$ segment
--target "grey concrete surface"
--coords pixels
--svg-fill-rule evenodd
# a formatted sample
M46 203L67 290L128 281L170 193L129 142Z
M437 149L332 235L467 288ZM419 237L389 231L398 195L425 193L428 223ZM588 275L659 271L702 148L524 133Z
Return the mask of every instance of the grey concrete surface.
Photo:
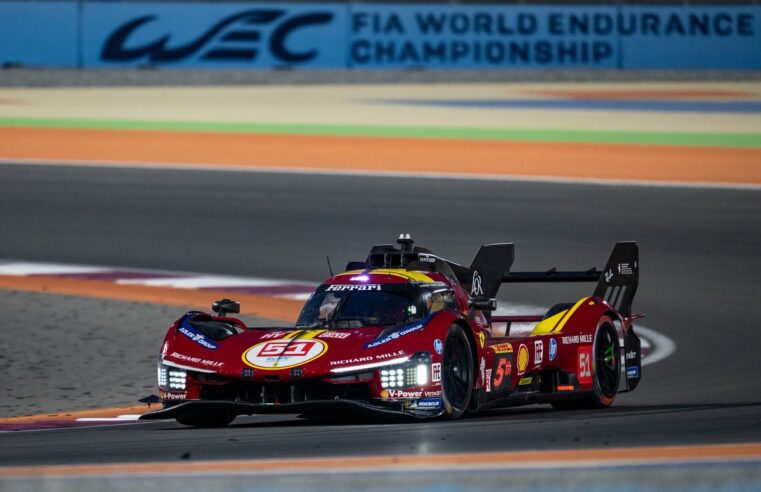
M422 244L453 260L469 262L482 242L516 241L516 270L601 267L616 240L638 240L641 248L641 284L633 307L647 314L646 325L670 336L678 344L675 355L643 369L643 382L635 392L621 395L609 411L559 412L540 406L497 411L461 421L374 425L315 424L287 417L240 418L229 429L208 431L183 428L170 422L111 428L63 430L0 435L0 463L51 463L177 459L187 452L193 459L451 452L647 445L761 440L761 379L754 377L761 333L755 326L761 290L761 195L759 191L384 178L257 173L169 171L2 165L0 169L0 258L158 268L318 281L327 277L326 254L337 268L349 260L363 258L372 243L392 242L399 232L410 232ZM584 286L512 286L502 290L502 298L541 304L571 300L588 292ZM54 451L64 445L68 451L64 456Z
M284 475L248 475L243 472L229 476L171 476L151 477L79 478L63 479L37 478L8 480L3 483L5 492L43 491L76 492L83 490L116 491L146 490L156 488L168 492L191 490L278 490L283 492L325 490L336 492L364 490L370 492L393 490L402 492L483 491L505 490L514 491L540 490L550 492L572 491L587 492L600 492L614 490L624 492L706 490L722 490L738 492L757 491L761 476L761 467L754 463L730 464L613 467L609 468L581 467L570 469L531 469L470 471L448 470L397 472L373 472L338 474L319 473Z
M642 70L449 70L204 70L182 69L168 70L152 69L79 69L6 68L0 70L0 87L88 87L93 86L238 85L301 84L403 83L506 82L621 82L644 81L761 81L761 71L748 71Z
M3 339L0 349L0 417L70 411L108 406L136 405L139 398L156 393L155 365L162 339L171 322L188 310L179 307L7 290L0 290L0 335ZM272 322L245 316L245 322L267 324Z

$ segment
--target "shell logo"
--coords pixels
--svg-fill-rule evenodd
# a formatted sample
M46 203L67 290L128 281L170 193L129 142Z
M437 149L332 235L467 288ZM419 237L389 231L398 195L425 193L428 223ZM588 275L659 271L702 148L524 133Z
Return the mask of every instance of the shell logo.
M523 344L521 344L518 351L517 361L518 369L518 374L520 375L524 373L528 364L529 359L529 355L527 347Z

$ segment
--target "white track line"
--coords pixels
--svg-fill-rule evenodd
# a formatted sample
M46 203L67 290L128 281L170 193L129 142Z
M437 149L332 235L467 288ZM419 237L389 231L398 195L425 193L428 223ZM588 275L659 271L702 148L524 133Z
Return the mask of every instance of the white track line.
M640 361L642 366L656 363L672 355L676 350L676 344L669 338L649 328L643 326L637 325L634 330L642 339L644 347L647 340L652 347L652 351Z
M49 263L25 262L11 262L7 263L0 263L0 275L20 276L33 275L51 275L74 274L100 273L112 270L112 269L105 267L73 265Z
M343 176L380 177L409 178L480 181L495 181L525 183L543 183L589 185L705 189L724 189L761 191L761 184L706 182L654 181L648 180L626 179L575 178L556 176L547 177L482 173L482 174L427 172L353 170L333 169L319 169L295 167L289 168L262 165L258 166L172 163L129 162L107 161L27 159L0 157L0 165L29 165L134 169L189 171L262 173Z
M124 415L120 415L116 417L99 417L77 418L76 421L79 422L116 422L135 421L139 421L140 414L126 414Z
M270 287L287 284L288 282L270 279L237 277L231 276L199 275L180 278L127 279L117 280L118 284L168 287L182 289L194 289L224 287Z

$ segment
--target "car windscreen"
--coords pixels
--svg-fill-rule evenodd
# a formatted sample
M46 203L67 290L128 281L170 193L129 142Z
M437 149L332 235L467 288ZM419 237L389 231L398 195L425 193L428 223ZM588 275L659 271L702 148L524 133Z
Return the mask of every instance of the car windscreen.
M423 301L420 288L404 284L384 285L323 285L308 300L297 321L297 327L327 327L335 329L352 328L367 326L387 326L416 321L425 317L428 313L427 305Z

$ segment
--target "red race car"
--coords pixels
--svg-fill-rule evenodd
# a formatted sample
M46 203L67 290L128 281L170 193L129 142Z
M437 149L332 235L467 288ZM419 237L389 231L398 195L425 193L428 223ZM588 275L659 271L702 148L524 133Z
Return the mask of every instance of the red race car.
M212 304L216 315L190 311L172 325L163 341L158 368L158 382L163 409L142 415L141 419L171 418L190 426L224 426L240 414L293 413L309 417L352 412L419 418L445 417L458 418L467 412L530 403L549 403L557 409L609 407L618 392L634 390L641 376L640 342L633 330L631 304L638 284L638 246L632 242L617 243L604 270L577 271L511 272L514 254L513 244L483 245L469 268L461 266L414 245L409 235L398 238L397 245L375 245L365 261L348 263L346 271L330 278L309 297L295 325L282 328L252 328L228 314L240 312L238 303L226 299ZM596 282L594 294L569 303L554 304L544 315L495 316L497 290L503 282ZM515 334L518 325L531 329Z

